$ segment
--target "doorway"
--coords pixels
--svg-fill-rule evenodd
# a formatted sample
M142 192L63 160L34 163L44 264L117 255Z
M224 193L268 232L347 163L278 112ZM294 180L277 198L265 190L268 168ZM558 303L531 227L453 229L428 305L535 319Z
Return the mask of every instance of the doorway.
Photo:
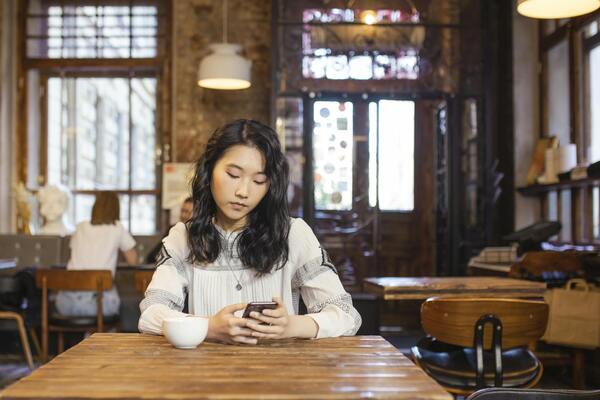
M430 275L435 272L435 209L434 205L435 115L439 101L379 97L371 99L365 96L329 95L305 100L304 187L304 217L311 222L320 241L340 270L342 281L346 287L360 289L363 278L369 276L415 276Z

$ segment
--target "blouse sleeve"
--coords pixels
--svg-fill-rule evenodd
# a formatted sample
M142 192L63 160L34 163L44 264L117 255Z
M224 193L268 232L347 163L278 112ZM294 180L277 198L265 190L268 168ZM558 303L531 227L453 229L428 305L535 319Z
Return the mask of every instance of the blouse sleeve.
M187 242L187 227L182 223L178 223L169 231L169 235L163 240L163 245L156 261L157 267L145 293L145 297L140 304L141 314L138 325L139 332L145 333L162 334L162 320L167 317L186 316L182 311L190 282L189 271L185 261L189 253Z
M120 234L119 243L119 247L121 251L126 251L132 249L136 244L135 240L129 232L124 226L120 225L121 230Z
M360 315L353 306L350 294L345 291L338 276L336 268L331 262L326 252L320 245L311 228L302 219L295 219L290 232L290 251L294 256L297 267L292 280L292 289L299 290L302 298L307 307L308 314L319 326L317 338L355 335L362 323Z

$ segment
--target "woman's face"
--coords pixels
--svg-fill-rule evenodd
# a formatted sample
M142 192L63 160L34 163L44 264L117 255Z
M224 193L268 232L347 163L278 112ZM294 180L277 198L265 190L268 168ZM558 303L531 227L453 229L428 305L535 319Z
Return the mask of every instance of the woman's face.
M265 160L263 154L256 148L244 145L234 145L225 151L221 158L217 162L212 172L211 187L212 195L217 207L217 223L228 231L240 229L246 225L248 215L260 202L269 190L269 182L265 173Z

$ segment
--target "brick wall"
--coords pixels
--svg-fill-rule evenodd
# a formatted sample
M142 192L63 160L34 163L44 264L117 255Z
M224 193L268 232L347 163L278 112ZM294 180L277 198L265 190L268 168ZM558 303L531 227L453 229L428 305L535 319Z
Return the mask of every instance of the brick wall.
M173 114L173 161L186 162L195 160L202 150L210 134L220 125L237 118L252 118L270 124L271 52L271 0L229 0L228 17L228 42L241 44L244 56L252 61L252 86L248 89L237 91L220 91L200 88L197 84L197 71L200 60L209 53L208 44L222 41L222 0L178 0L173 3L173 45L172 49L173 65Z

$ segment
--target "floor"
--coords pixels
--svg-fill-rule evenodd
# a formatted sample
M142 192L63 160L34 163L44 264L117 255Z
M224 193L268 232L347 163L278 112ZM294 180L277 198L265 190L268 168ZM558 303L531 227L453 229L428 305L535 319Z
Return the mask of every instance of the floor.
M0 342L9 344L11 339L15 345L7 349L5 345L2 346L4 351L8 350L9 352L0 355L0 389L29 374L29 370L23 358L19 353L20 349L17 345L18 339L5 332L0 332ZM571 389L570 380L570 371L568 367L547 367L541 380L537 387L543 388L554 389L562 388L567 389ZM400 334L396 333L383 334L385 338L407 356L410 352L410 348L420 336L419 332L411 333L404 332Z

